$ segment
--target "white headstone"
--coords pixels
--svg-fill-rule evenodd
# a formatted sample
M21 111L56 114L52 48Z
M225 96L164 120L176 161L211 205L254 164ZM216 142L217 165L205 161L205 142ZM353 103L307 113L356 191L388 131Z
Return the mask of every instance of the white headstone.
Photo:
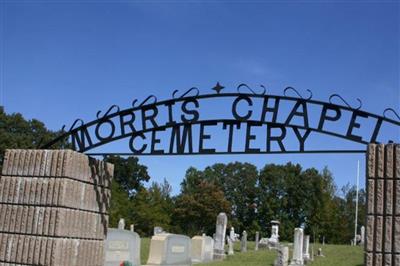
M261 247L265 247L268 246L269 240L268 238L261 238L259 242L259 246Z
M322 252L322 248L318 248L317 256L324 257L323 253Z
M314 245L312 245L311 248L311 256L310 260L313 261L314 261Z
M295 228L294 233L294 246L292 259L290 265L296 266L303 265L304 265L303 256L303 229L301 228Z
M127 261L131 262L135 266L140 266L140 238L138 234L134 232L129 231L120 229L109 228L108 230L105 247L105 266L112 266L119 265L122 261Z
M363 226L361 226L360 231L361 238L360 245L364 245L365 237L365 227Z
M165 233L161 233L163 234L154 235L151 239L149 255L147 265L160 265L167 266L172 265L187 266L192 265L191 258L191 240L188 236Z
M241 252L247 252L247 232L245 231L243 231L241 241Z
M234 250L233 245L234 244L233 241L230 237L227 237L228 247L228 255L232 255L234 254Z
M204 236L194 236L191 241L191 254L192 262L197 263L202 263L209 262L213 260L213 251L214 241L211 237L203 235Z
M310 237L309 235L305 235L303 239L303 259L306 261L310 260L309 247L309 243Z
M255 237L255 251L258 251L259 247L259 233L257 230Z
M222 260L226 257L224 248L225 244L225 240L227 221L227 217L225 213L219 213L217 217L216 226L216 232L214 240L215 240L214 245L214 259L217 260Z
M134 224L131 224L130 227L130 231L134 232Z
M280 222L275 220L273 220L269 223L271 223L271 236L268 240L268 244L269 248L277 248L279 243L279 226Z
M235 241L236 236L235 235L234 227L231 227L230 232L230 239L233 241Z
M125 220L122 218L121 217L118 223L118 229L124 230L125 228Z
M278 255L274 263L274 266L288 266L289 258L289 248L286 246L280 246L278 249Z

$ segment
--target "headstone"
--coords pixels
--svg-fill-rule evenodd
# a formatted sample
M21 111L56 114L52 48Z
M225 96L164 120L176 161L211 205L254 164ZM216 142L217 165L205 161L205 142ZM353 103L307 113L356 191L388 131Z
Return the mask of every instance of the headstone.
M314 245L312 245L311 248L311 256L310 260L313 261L314 261Z
M325 245L325 236L323 236L322 241L322 245Z
M118 223L118 229L124 230L125 228L125 220L122 218L121 217Z
M247 252L247 232L245 231L243 231L241 241L241 252Z
M357 234L355 239L355 243L353 240L355 246L356 245L357 245L361 243L361 235Z
M318 248L317 256L324 257L323 253L322 252L322 248Z
M274 263L274 266L288 266L289 260L289 247L285 246L281 246L276 250L278 251L278 255Z
M154 235L151 239L149 255L147 265L159 265L168 266L172 265L187 266L192 265L191 258L191 240L188 236L166 233L161 233L163 234Z
M255 251L258 251L259 247L259 233L257 230L255 237Z
M230 235L229 236L232 241L235 241L236 236L235 235L234 227L231 227L230 231Z
M134 266L140 266L140 238L137 233L126 230L119 229L109 228L106 240L105 253L105 266L113 266L118 265L122 262L130 262Z
M294 233L294 246L292 259L290 265L293 266L297 266L304 265L303 256L303 229L301 228L295 228Z
M213 249L214 241L211 237L203 235L204 236L194 236L191 241L191 258L193 263L202 263L209 262L213 260Z
M155 235L165 233L162 227L157 226L153 228L153 235Z
M234 245L233 240L229 237L227 237L228 247L228 255L233 255L234 253L234 247L233 249Z
M224 248L225 244L225 240L227 221L227 217L225 213L219 213L217 217L216 226L216 232L214 246L214 259L217 260L222 260L226 257Z
M303 259L306 261L310 260L309 247L310 236L309 235L305 235L303 239Z
M273 220L269 223L271 223L271 236L268 240L268 244L269 248L274 248L278 246L279 242L279 226L280 222L275 220Z
M130 227L130 231L134 232L134 224L131 224Z
M267 238L261 238L259 242L259 247L267 247L269 242L269 239Z
M361 237L360 241L360 245L364 245L365 241L365 227L363 226L361 226L360 231L360 237Z

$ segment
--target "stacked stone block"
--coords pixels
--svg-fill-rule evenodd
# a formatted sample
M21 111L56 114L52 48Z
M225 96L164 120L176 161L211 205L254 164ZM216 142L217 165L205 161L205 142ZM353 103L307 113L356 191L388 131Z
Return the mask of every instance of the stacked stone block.
M365 248L365 266L391 266L400 265L400 144L370 144L368 148L367 157L367 212Z
M69 150L7 150L5 154L2 174L0 178L0 265L12 265L16 264L31 265L46 265L69 266L88 265L95 266L104 264L104 241L108 224L108 210L110 199L110 187L113 174L113 165L96 160L85 155Z

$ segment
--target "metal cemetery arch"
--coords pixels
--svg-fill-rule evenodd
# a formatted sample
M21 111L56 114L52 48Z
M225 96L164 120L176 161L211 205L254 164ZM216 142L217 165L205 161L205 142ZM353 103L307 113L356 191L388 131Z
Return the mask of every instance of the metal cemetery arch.
M80 118L76 120L66 132L64 126L62 135L42 147L47 149L56 143L69 138L73 145L74 149L80 152L87 152L95 148L120 139L130 138L129 143L130 153L88 153L94 155L118 154L123 155L167 155L212 154L252 154L301 153L364 153L366 149L333 149L310 150L305 148L305 143L310 134L314 132L352 141L360 144L379 143L379 133L383 125L389 126L395 129L400 129L400 117L392 108L385 109L382 116L360 110L362 105L358 98L359 105L355 108L351 106L338 94L334 94L329 97L329 102L324 102L312 99L312 94L310 90L307 98L302 97L298 91L291 87L287 87L282 95L272 95L266 94L266 89L261 84L262 92L257 93L245 84L240 84L235 93L220 93L225 88L218 83L213 89L215 93L200 95L198 88L191 88L177 98L178 90L174 91L171 99L158 102L155 96L151 95L139 104L137 100L132 101L132 107L122 110L117 105L113 105L104 113L98 110L97 119L85 124ZM199 110L201 100L232 99L230 117L218 117L214 119L202 119ZM203 146L205 140L210 141L211 136L204 133L205 128L218 125L219 123L227 133L228 141L226 149L221 151ZM255 127L266 127L265 149L257 148L251 148L251 143L257 136L251 133ZM245 146L240 150L235 150L232 145L235 129L241 129L242 125L247 127L244 140ZM350 115L350 120L346 127L346 133L327 129L325 123L338 123L346 112ZM373 130L366 136L357 135L354 131L360 128L360 119L366 119L373 124ZM283 142L289 130L293 132L298 141L298 149L287 150ZM169 145L167 149L157 149L156 145L161 143L156 133L171 130ZM310 125L309 108L312 106L320 109L316 126ZM293 105L288 115L282 120L280 111L285 102ZM198 149L193 146L193 135L194 125L199 127ZM166 108L165 114L167 118L164 123L157 122L160 107ZM258 100L263 107L257 110L252 109ZM341 101L344 105L333 104L334 99ZM238 105L245 105L245 112L239 110ZM296 118L303 122L299 124L292 121ZM287 96L289 92L294 93L297 97ZM178 103L182 104L180 110L175 109ZM387 117L388 112L392 113L394 119ZM142 140L142 145L135 144L137 140ZM147 138L145 133L151 133L151 139ZM272 149L272 143L280 148ZM141 122L138 128L138 114ZM174 117L176 111L181 114ZM400 141L396 139L388 142ZM256 119L255 114L261 117ZM275 134L277 129L280 134ZM243 94L243 90L249 91Z

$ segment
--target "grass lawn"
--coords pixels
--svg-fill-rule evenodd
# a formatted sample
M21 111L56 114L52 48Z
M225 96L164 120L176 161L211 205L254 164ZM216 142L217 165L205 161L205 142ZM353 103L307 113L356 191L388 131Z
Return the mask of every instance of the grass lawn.
M325 257L315 257L314 262L307 264L314 266L363 266L363 247L344 245L327 245L323 246L319 245L314 245L314 251L316 255L317 249L321 246ZM244 253L240 253L240 243L236 242L234 246L235 255L227 256L227 259L223 261L219 261L203 264L197 264L195 265L204 266L206 265L213 266L272 266L276 256L276 251L263 249L254 252L254 242L248 242L248 252ZM142 264L146 264L149 252L150 238L141 238L141 260Z

